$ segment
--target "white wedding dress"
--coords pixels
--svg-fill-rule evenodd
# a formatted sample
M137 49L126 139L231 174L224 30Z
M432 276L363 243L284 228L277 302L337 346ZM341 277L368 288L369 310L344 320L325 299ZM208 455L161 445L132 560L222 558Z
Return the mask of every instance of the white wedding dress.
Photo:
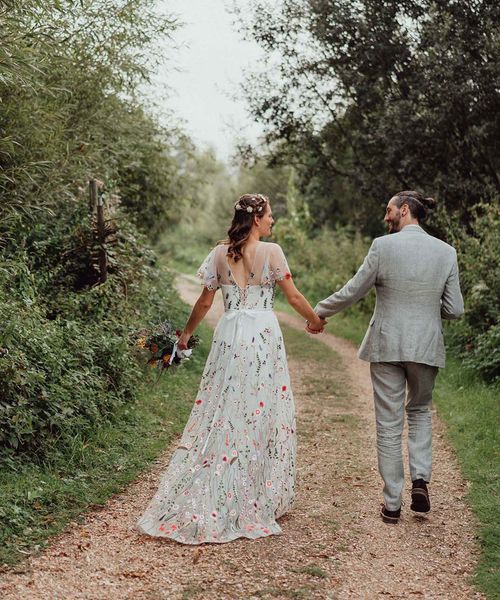
M201 266L198 275L208 289L221 288L225 310L215 330L212 345L192 411L180 441L162 478L157 492L137 524L139 530L149 535L169 538L185 544L216 543L227 542L240 537L255 538L282 533L276 519L288 511L294 496L296 441L294 405L282 335L278 321L273 311L274 287L277 280L290 277L285 257L280 247L275 243L258 242L253 270L244 289L238 285L232 275L227 259L227 245L219 245L212 250Z

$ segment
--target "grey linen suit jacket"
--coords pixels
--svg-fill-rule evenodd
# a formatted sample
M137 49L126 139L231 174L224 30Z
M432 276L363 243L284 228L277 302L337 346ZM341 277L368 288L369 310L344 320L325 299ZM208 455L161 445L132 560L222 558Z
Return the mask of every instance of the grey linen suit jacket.
M400 232L375 239L362 265L352 279L340 290L316 305L315 310L320 317L327 318L345 309L364 296L374 285L376 290L376 307L358 354L359 358L371 362L415 362L440 367L445 366L445 353L441 319L455 319L464 313L463 297L460 290L456 252L453 247L426 233L419 225L407 225Z

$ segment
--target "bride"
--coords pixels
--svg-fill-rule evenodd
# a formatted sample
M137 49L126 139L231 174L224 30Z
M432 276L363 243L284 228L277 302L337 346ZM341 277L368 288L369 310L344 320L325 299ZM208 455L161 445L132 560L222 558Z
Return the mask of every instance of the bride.
M290 305L310 323L311 328L321 330L324 324L294 285L285 257L279 245L260 241L261 237L269 236L274 222L269 201L264 195L245 194L237 202L227 241L214 247L197 272L204 286L179 340L179 349L187 348L187 342L212 305L217 288L221 288L225 310L215 330L211 348L190 417L158 489L138 523L139 530L147 535L170 538L185 544L220 543L243 537L254 539L282 532L276 520L290 508L294 495L296 440L294 406L282 333L273 309L275 283L281 287Z

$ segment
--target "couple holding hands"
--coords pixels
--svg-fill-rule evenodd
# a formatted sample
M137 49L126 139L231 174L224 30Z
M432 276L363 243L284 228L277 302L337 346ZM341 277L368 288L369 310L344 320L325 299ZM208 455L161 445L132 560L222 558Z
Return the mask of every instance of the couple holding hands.
M451 246L425 232L421 225L436 202L412 190L394 195L388 202L384 220L391 235L375 239L360 269L340 290L318 303L314 310L295 285L281 246L260 239L269 236L274 222L268 197L258 194L244 194L236 204L227 239L212 250L197 272L204 285L177 345L182 350L212 305L216 291L221 289L225 310L214 332L212 344L189 420L156 492L139 521L138 530L148 535L169 538L185 544L221 543L242 537L254 539L282 532L277 519L289 510L294 498L296 462L296 435L295 412L283 338L273 307L275 286L279 284L289 304L306 320L306 330L315 334L322 332L328 318L352 305L376 286L376 306L358 356L369 362L373 386L379 471L384 484L381 517L386 523L397 523L400 517L404 479L401 441L405 412L408 420L408 453L412 484L411 509L416 512L430 511L428 485L431 476L432 450L431 398L438 369L444 367L445 355L441 320L458 318L464 311L459 282L456 252Z

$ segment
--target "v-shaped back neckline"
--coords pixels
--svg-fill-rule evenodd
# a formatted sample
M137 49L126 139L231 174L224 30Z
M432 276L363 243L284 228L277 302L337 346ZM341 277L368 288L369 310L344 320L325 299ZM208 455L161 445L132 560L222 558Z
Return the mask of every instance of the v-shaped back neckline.
M254 257L250 271L246 279L246 283L244 286L240 286L235 277L230 265L228 256L226 250L226 254L225 258L227 267L228 268L230 277L235 285L240 289L246 289L250 285L249 281L254 274L254 270L256 262L258 252L259 248L263 243L259 241L257 244Z

